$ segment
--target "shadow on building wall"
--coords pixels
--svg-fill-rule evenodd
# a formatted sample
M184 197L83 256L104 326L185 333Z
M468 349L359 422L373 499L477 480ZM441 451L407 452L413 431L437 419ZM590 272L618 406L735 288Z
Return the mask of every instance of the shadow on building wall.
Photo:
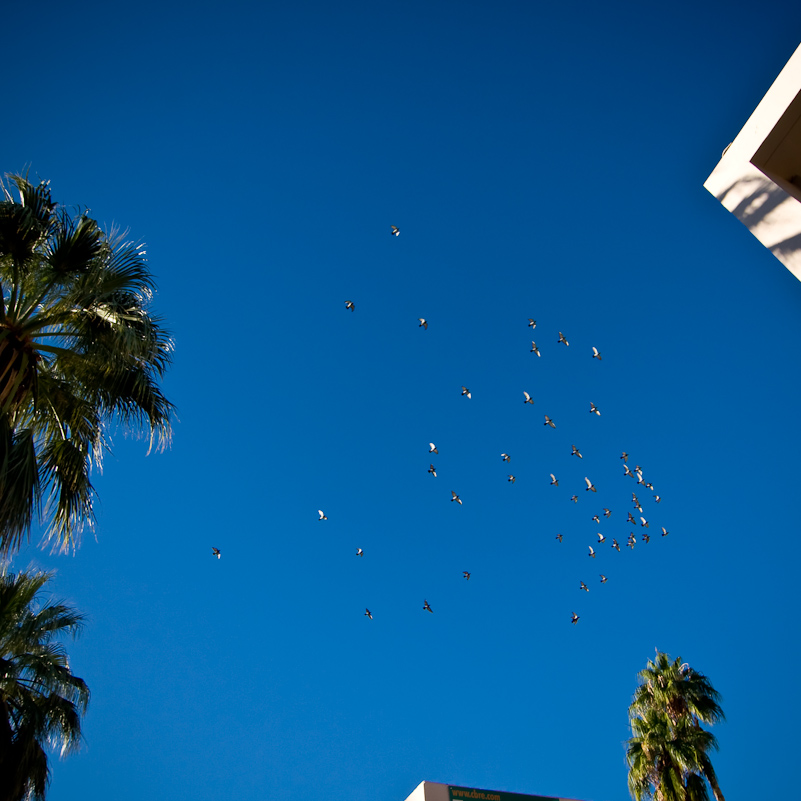
M796 199L768 178L755 178L740 179L716 197L724 206L726 196L736 189L740 193L746 184L748 193L731 211L752 233L774 211L784 202L799 203ZM801 232L768 247L774 255L784 263L801 253Z

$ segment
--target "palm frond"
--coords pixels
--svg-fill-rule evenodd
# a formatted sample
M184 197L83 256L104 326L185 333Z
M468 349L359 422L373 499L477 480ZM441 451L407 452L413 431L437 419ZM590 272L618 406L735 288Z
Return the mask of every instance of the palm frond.
M67 281L90 270L92 264L102 253L104 238L102 231L94 220L84 215L73 220L65 210L59 210L59 224L49 241L44 253L45 257L44 263L53 280Z
M638 801L649 798L665 801L708 801L707 782L711 785L717 801L723 801L708 754L718 747L716 737L699 724L718 722L724 718L719 703L720 697L706 677L691 668L679 658L671 662L667 654L657 652L656 657L638 675L639 682L629 709L632 737L627 744L628 778L630 795Z
M120 425L128 431L145 433L161 449L169 445L174 408L161 391L161 380L172 361L173 342L161 319L148 310L156 287L142 247L115 232L107 235L86 212L74 214L53 202L48 184L33 185L21 176L10 176L0 204L0 481L0 555L18 549L35 519L46 523L46 538L61 548L74 546L83 527L93 525L91 469L100 467L103 452L110 447L109 426ZM13 183L19 191L19 202L9 190Z
M54 749L63 755L75 750L81 743L81 719L89 700L89 691L84 681L70 672L65 648L57 639L58 635L77 634L84 617L64 603L43 601L38 594L50 577L47 573L21 573L0 575L0 663L3 667L0 682L0 798L44 798L49 778L47 749Z
M29 534L32 515L39 512L40 483L39 472L32 430L27 428L18 429L14 432L9 428L7 416L0 416L0 518L4 525L4 535L0 540L0 554L4 555L18 548Z
M85 450L79 447L75 439L65 439L46 442L43 446L39 458L39 468L43 486L45 514L51 521L45 536L46 540L52 542L53 549L63 551L76 545L76 541L86 526L93 527L94 523L93 501L95 492L89 477L89 463Z

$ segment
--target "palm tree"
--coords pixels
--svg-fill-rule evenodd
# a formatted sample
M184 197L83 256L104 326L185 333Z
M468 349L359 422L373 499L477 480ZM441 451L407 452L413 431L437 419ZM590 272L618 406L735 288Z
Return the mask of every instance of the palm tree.
M78 635L84 618L73 609L60 603L41 602L36 596L50 577L47 573L0 575L0 801L43 800L49 779L47 749L56 748L63 755L78 748L81 741L81 714L85 711L89 698L89 691L84 681L72 674L64 647L57 640L63 634Z
M150 444L167 445L171 431L172 404L162 394L159 383L169 365L173 345L160 320L147 310L155 287L141 247L113 233L107 236L85 211L72 213L52 201L48 182L34 186L21 176L10 176L0 198L0 556L18 548L35 520L46 523L46 536L60 549L73 548L84 525L93 525L91 467L98 466L109 444L108 425L115 422L130 431L149 430ZM11 196L15 184L19 198Z
M633 737L628 741L629 791L636 800L653 797L657 801L707 801L706 782L711 786L716 801L725 801L709 756L709 752L718 748L715 736L701 727L701 723L710 725L726 719L719 704L720 696L706 677L678 659L671 662L667 654L657 652L656 657L638 675L639 682L629 712Z

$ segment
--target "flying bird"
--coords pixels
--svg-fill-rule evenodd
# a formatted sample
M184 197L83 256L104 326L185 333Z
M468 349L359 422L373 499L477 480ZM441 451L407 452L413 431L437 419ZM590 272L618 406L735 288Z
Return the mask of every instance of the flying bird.
M630 524L636 525L636 521L632 514L629 511L627 518L627 523L632 523Z
M542 357L539 349L534 341L532 341L532 346L530 352L535 353L538 357Z
M604 508L603 510L604 516L605 518L609 518L611 516L611 512L608 508Z
M613 538L611 547L615 549L619 552L620 552L620 547L616 539Z
M587 585L582 581L580 581L580 589L585 591L589 592L589 589Z
M438 454L438 450L433 442L431 442L430 444L429 442L430 448L429 453L433 453Z
M514 483L516 479L514 475L509 474L508 477L507 481L511 483Z
M572 621L570 621L574 624L576 624L580 618L577 614L573 613L571 613L572 615Z
M373 617L369 609L366 608L364 615L368 617L368 618L372 620L373 618Z
M567 346L569 346L569 343L564 336L560 330L559 335L558 343L563 343Z
M657 494L653 496L656 503L660 503L661 501L661 497Z
M572 497L571 495L571 500L575 503L579 502L578 501L578 497L577 495L573 495Z
M460 498L456 493L452 491L452 497L451 502L455 501L461 505L462 505L462 502Z
M650 542L650 535L646 533L643 533L642 536L642 540L647 543Z
M525 391L523 392L524 396L524 403L528 403L533 405L534 403L533 399L531 397L528 392Z
M669 533L664 526L663 528L662 526L662 535L663 537L668 535Z
M627 476L634 477L633 473L630 470L626 464L624 464L624 476Z
M633 551L633 547L634 549L636 543L636 539L632 539L630 538L627 542L627 546L631 548Z
M649 525L645 518L641 516L640 518L641 522L641 526L648 528L650 526Z
M571 455L577 456L579 458L583 458L582 454L579 452L578 448L574 445L572 445L572 451Z
M551 419L548 415L545 415L545 420L544 425L548 425L555 429L555 425Z
M585 477L585 481L587 485L586 490L586 491L590 491L597 492L596 488L589 479L588 477Z
M593 358L597 358L601 362L602 358L596 347L592 346L593 354Z
M219 560L221 557L221 551L217 548L216 547L212 547L212 551L214 556L216 556Z
M356 555L359 556L363 557L364 553L362 548L357 548L357 550Z
M394 225L391 225L391 235L398 236L400 232L398 228Z
M558 486L559 482L558 481L553 473L550 474L552 480L551 480L550 484L556 486ZM573 498L574 498L578 499L574 495Z
M627 461L629 454L625 452L622 452L622 454L620 458L621 459L625 462L623 463L627 462Z
M501 454L503 462L510 462L510 457L507 453L503 453Z
M471 577L471 573L467 571L463 571L463 575L466 580L469 580Z
M419 326L417 327L423 327L425 331L428 327L427 319L426 321L424 318L418 318L419 320Z
M424 600L424 610L433 613L433 609L430 606L427 600Z
M599 532L597 533L598 539L598 544L603 544L606 540L606 536Z
M595 558L596 556L596 554L592 546L588 546L589 548L589 554L588 554L590 558Z
M597 523L600 523L600 518L597 514L592 517L592 520Z
M320 520L326 520L328 519L326 515L322 512L324 511L318 509L319 519Z
M469 398L471 398L471 394L470 390L463 386L462 385L462 390L461 395L464 396L466 395Z
M599 410L593 402L591 402L591 407L589 411L590 413L594 413L598 416L602 416Z
M604 574L600 574L601 582L602 584L607 582L607 578Z
M537 323L536 322L536 321L531 318L528 318L528 327L533 328L531 329L536 328Z
M346 308L352 311L356 310L355 309L355 305L352 301L348 300L345 301Z
M427 472L431 474L436 478L437 474L435 468L433 464L430 464L430 466Z
M563 535L562 534L558 534L555 538L561 543L563 539Z

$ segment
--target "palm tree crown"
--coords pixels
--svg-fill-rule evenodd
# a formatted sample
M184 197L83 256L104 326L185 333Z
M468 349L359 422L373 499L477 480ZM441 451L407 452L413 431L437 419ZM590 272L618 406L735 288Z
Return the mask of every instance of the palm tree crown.
M86 212L72 214L52 201L47 182L35 186L20 176L10 176L9 187L1 183L0 215L0 554L16 550L36 518L47 521L46 537L63 549L73 546L84 524L92 525L94 491L89 476L92 465L99 465L109 443L107 427L112 420L131 430L149 429L151 444L166 445L170 438L172 406L158 386L170 362L173 344L158 319L147 310L155 287L141 246L104 233ZM11 195L13 184L18 189L18 200Z
M81 740L81 714L85 711L89 698L89 691L84 681L72 674L64 647L57 640L63 634L77 635L84 619L75 610L60 603L41 603L36 595L51 576L43 573L0 576L0 801L43 800L49 777L47 748L56 748L63 755L77 748Z
M716 801L725 801L708 754L718 748L715 736L701 727L701 723L710 725L726 719L719 704L720 696L706 677L678 659L671 662L667 654L657 652L655 660L648 662L646 668L638 674L639 683L629 709L632 737L628 742L629 788L632 797L638 800L653 798L657 801L708 801L707 782L711 787Z

